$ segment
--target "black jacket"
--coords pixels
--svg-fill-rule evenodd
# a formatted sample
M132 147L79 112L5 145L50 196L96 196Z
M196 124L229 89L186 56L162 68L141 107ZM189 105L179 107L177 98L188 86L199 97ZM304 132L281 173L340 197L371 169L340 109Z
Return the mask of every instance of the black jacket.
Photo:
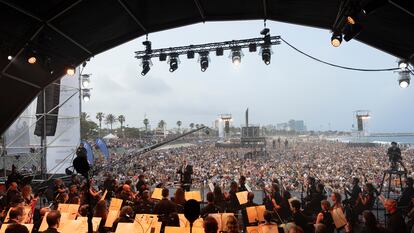
M59 231L55 228L50 228L49 226L49 228L42 232L43 233L59 233Z

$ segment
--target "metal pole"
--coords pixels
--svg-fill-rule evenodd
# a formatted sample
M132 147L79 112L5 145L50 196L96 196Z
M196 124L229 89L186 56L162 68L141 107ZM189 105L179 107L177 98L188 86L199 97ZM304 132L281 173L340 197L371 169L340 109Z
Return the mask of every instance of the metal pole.
M41 175L42 179L45 179L46 175L45 166L46 155L47 151L46 132L46 119L47 115L46 108L46 88L47 88L46 86L43 90L43 110L43 121L42 127L41 146L42 151L41 158Z
M79 115L80 123L81 123L82 117L82 85L81 87L82 83L81 76L81 71L80 67L78 67L78 71L79 75L78 74L79 84L79 90L78 88L79 94ZM79 132L80 138L82 141L81 126L81 125L80 126L80 130Z
M6 146L5 139L6 141L5 135L4 133L3 138L3 149L2 153L3 161L4 179L6 180L7 175L6 170Z

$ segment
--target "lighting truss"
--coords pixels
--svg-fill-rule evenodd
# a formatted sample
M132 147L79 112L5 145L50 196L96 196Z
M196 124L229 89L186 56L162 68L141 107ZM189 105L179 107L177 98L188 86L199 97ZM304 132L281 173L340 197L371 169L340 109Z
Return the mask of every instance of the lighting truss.
M215 52L209 54L216 54L216 56L222 56L224 50L230 51L234 51L236 48L240 50L248 47L250 52L255 52L250 50L254 47L265 48L269 48L273 45L278 45L281 43L280 36L270 36L269 31L265 31L262 33L263 37L247 39L235 40L202 44L184 46L164 48L158 49L147 49L140 51L135 51L135 58L136 58L142 61L147 60L158 57L160 61L165 61L167 57L172 58L170 57L176 58L182 55L186 55L187 58L190 59L194 58L194 54L198 53L201 56L210 52ZM143 42L146 44L151 44Z

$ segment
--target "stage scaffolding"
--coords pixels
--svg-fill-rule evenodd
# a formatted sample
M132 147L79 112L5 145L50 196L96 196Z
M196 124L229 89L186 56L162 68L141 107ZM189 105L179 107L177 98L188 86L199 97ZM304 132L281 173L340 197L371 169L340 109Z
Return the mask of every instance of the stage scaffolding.
M0 164L1 176L4 180L11 170L13 165L23 174L28 175L32 175L39 179L46 179L47 175L59 174L63 174L65 169L70 166L72 160L80 140L80 115L81 109L80 105L81 97L80 75L75 76L64 76L61 80L60 84L54 83L49 85L60 85L60 95L59 104L52 107L50 111L45 111L45 107L42 112L36 114L37 98L32 102L16 120L3 135L3 143L1 153ZM57 126L55 136L46 136L46 116L57 116ZM42 122L43 129L41 136L35 135L36 122ZM59 108L59 115L52 114L55 108ZM40 92L44 95L46 88ZM45 99L43 98L43 106L45 106ZM79 68L76 73L79 74Z

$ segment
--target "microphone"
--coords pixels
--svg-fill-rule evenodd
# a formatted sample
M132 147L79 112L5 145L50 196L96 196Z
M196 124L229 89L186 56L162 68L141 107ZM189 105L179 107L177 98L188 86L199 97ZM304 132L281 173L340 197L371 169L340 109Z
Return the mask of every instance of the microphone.
M196 200L193 199L187 200L184 205L184 214L185 218L189 221L190 225L190 233L192 232L192 229L194 221L198 219L200 215L200 205Z
M143 233L147 232L145 231L144 230L144 229L142 225L139 221L137 221L129 215L128 214L124 215L130 220L134 221L132 222L137 222L140 226Z

